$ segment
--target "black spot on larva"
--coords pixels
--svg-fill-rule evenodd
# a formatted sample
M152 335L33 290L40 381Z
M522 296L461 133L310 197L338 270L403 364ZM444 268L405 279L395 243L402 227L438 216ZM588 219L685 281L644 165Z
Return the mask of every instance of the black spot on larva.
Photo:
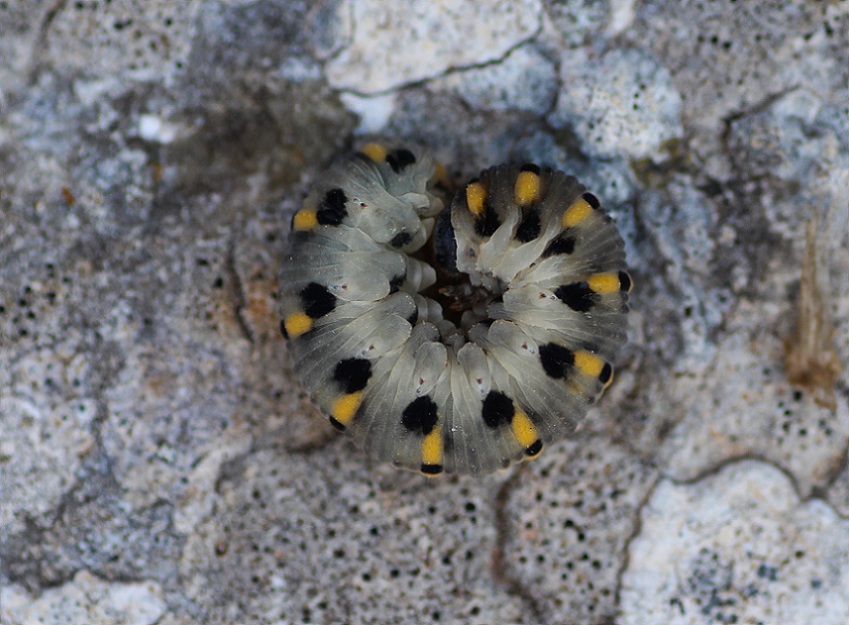
M341 423L337 420L331 416L329 419L330 424L336 429L341 432L343 432L346 430L346 426Z
M479 236L488 237L494 233L500 225L500 222L497 214L487 199L484 204L484 212L482 216L475 221L475 231Z
M557 379L566 378L566 369L574 364L574 354L568 349L554 343L549 343L541 346L539 350L540 360L544 370L548 376Z
M430 475L436 475L442 473L443 469L443 466L438 464L422 464L420 470L423 474Z
M401 148L387 155L386 160L392 169L396 174L398 173L408 166L415 163L416 159L414 155L410 150Z
M525 455L532 457L537 455L541 452L543 445L542 441L538 438L535 442L525 449Z
M632 286L632 282L630 277L628 273L624 271L619 271L618 275L620 283L620 290L624 292L629 292Z
M280 329L282 334L284 338L288 340L289 336L287 331L285 327L285 320L281 320L280 325Z
M611 365L609 363L605 363L598 377L599 381L603 384L607 384L610 380L612 376L613 372Z
M398 292L406 280L406 272L393 277L389 282L390 290L390 294Z
M564 254L568 255L574 252L576 241L574 237L569 235L568 231L564 231L552 240L546 248L543 253L544 258L554 255Z
M513 402L508 396L501 392L497 391L490 391L483 401L482 410L482 416L486 425L493 429L497 428L502 425L509 423L512 419L515 411Z
M434 230L433 239L433 243L436 260L437 265L443 269L450 271L456 270L456 261L457 247L455 233L451 221L450 205L444 209L437 220Z
M317 319L333 311L336 305L336 297L325 287L313 281L300 291L300 296L304 306L304 311L311 319Z
M541 229L540 217L536 211L532 211L526 215L516 231L516 239L521 242L525 243L535 239L539 236Z
M530 163L526 163L521 166L520 171L525 172L530 172L536 175L540 175L541 171L540 167L535 164Z
M346 206L347 198L343 190L339 188L328 190L322 199L317 212L317 220L320 225L331 225L335 226L341 224L347 214Z
M400 248L409 243L412 239L411 235L406 231L396 234L390 242L390 245L395 248Z
M596 304L596 296L585 281L580 281L558 287L555 291L555 295L571 308L578 312L587 312Z
M334 380L339 383L345 393L354 393L364 389L372 374L370 361L362 358L350 358L339 361L336 366L334 372Z
M587 192L582 195L582 198L594 209L599 209L600 203L597 197L592 194Z
M432 431L436 424L438 419L436 403L428 396L423 396L415 399L404 409L402 416L402 424L406 430L426 436Z

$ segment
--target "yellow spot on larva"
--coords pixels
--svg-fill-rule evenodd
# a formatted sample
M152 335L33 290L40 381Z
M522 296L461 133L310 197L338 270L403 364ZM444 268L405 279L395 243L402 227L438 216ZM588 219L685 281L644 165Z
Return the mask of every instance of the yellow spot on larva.
M450 186L450 181L448 173L446 168L442 163L437 161L435 164L435 167L432 179L435 183L440 184L446 187Z
M377 143L369 143L362 147L361 152L367 156L373 161L377 163L381 163L385 161L388 152L385 146Z
M534 425L530 418L523 412L518 410L514 413L511 424L514 436L523 449L527 449L539 439L538 434Z
M284 320L284 324L287 335L291 338L299 336L310 330L312 327L313 321L309 316L302 312L298 312L292 314Z
M601 294L613 293L620 289L620 283L619 276L614 273L601 273L588 277L587 282L588 286L593 292Z
M421 452L422 456L422 465L441 465L443 462L443 443L440 427L436 427L423 439Z
M516 180L514 194L516 203L520 206L525 206L539 199L540 189L540 176L531 171L521 171Z
M293 229L297 231L303 231L310 230L316 227L318 224L316 211L309 209L302 209L295 214L293 222Z
M466 189L466 198L469 211L476 217L481 216L484 211L484 205L487 195L486 190L480 182L473 182L468 185Z
M564 213L562 217L562 224L564 228L574 227L580 223L590 215L593 211L592 207L584 198L578 198Z
M347 394L337 399L333 405L331 412L331 416L342 425L347 425L354 417L362 401L363 391L356 392Z
M600 374L605 364L604 360L596 355L586 351L577 351L574 355L574 363L577 369L583 374L590 377L597 378Z

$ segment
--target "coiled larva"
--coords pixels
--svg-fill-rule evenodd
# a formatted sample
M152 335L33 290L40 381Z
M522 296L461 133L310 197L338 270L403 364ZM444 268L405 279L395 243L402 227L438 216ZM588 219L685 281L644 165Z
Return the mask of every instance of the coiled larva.
M502 165L485 170L456 195L449 209L443 210L441 190L445 172L427 151L418 147L369 144L352 157L338 162L325 173L295 215L281 273L281 328L294 355L295 367L311 396L337 429L348 431L372 458L429 475L444 473L485 473L540 454L544 446L569 435L613 378L612 361L624 341L628 295L632 282L626 270L622 238L597 199L569 175L534 165Z

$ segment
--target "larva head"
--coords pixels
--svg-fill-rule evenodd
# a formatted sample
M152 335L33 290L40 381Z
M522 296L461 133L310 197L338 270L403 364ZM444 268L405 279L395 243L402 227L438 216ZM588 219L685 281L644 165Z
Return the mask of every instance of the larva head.
M304 201L302 208L293 216L292 231L309 232L320 226L357 228L378 243L390 245L394 249L414 251L422 247L430 235L430 218L436 216L442 208L441 194L436 190L437 181L436 164L430 154L417 147L391 147L375 143L364 146L354 158L341 161L324 176L320 183Z

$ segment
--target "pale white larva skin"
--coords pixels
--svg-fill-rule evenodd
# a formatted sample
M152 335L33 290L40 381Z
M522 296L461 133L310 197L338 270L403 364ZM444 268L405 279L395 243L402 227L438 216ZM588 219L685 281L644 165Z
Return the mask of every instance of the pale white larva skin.
M443 473L483 474L538 455L544 446L569 435L612 379L612 363L625 338L627 300L631 282L625 268L623 244L615 226L595 199L571 176L533 166L499 166L485 171L454 197L449 220L440 223L435 255L429 241L442 208L440 167L423 148L370 144L354 157L339 162L324 174L293 220L290 247L281 272L281 326L295 357L295 366L306 388L336 428L347 431L374 459L431 475ZM447 259L450 266L438 269L447 284L438 284L433 258Z

